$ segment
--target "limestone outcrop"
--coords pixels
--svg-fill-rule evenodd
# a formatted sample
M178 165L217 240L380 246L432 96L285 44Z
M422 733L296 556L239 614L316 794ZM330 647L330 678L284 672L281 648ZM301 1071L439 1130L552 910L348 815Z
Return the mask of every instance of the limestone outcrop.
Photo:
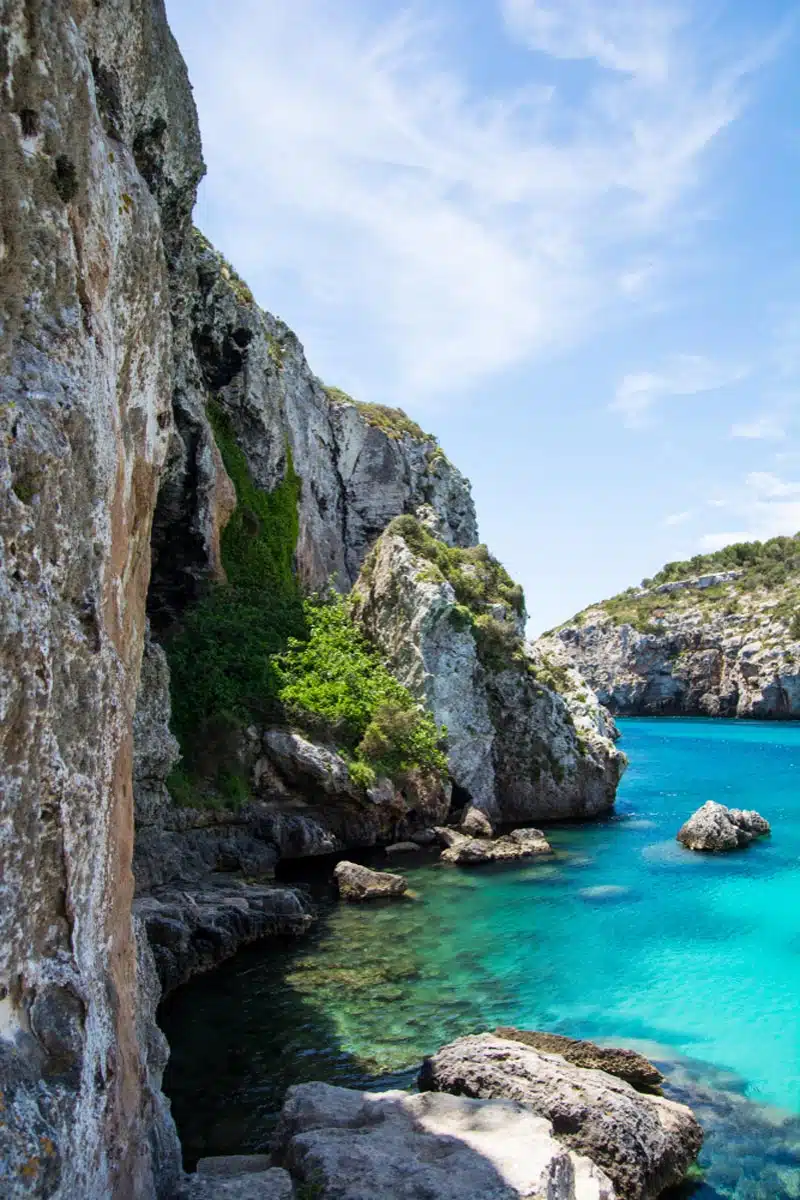
M459 1200L470 1195L486 1200L539 1200L615 1200L617 1195L607 1175L592 1162L572 1152L554 1137L553 1125L513 1100L468 1098L452 1095L359 1092L315 1082L289 1088L274 1143L274 1154L302 1186L313 1187L320 1200L431 1200Z
M520 1042L544 1053L557 1054L577 1067L600 1070L623 1079L637 1090L658 1093L664 1080L660 1071L642 1055L632 1050L600 1046L588 1041L546 1032L521 1030L509 1027L501 1027L494 1032L501 1038Z
M340 861L334 870L334 879L341 899L355 902L404 896L408 890L408 883L403 876L381 871L372 870L362 865L346 861Z
M623 715L691 715L783 719L800 717L800 631L796 618L800 563L797 538L777 538L765 543L749 543L717 553L740 557L743 567L733 570L703 570L718 554L697 559L693 575L675 580L675 569L688 568L693 564L672 564L659 574L652 585L628 591L582 611L538 643L548 652L555 646L568 657L611 712Z
M162 0L121 0L113 5L56 4L33 0L8 0L3 4L0 106L0 229L2 269L0 357L0 831L0 1045L5 1113L0 1135L4 1196L136 1197L168 1194L176 1170L175 1133L159 1091L160 1071L148 1061L147 1007L139 1003L132 917L132 723L144 637L152 520L161 469L170 444L174 338L171 302L202 162L195 110L183 62L167 27Z
M483 547L448 556L440 543L409 518L400 518L377 541L355 585L353 611L368 637L383 651L393 672L447 730L449 768L458 796L495 822L594 816L611 808L625 759L613 746L613 723L575 672L565 667L559 672L521 638L525 611L511 581Z
M420 1088L487 1100L511 1100L524 1105L531 1113L552 1122L555 1135L568 1149L587 1157L609 1175L618 1195L629 1200L646 1200L681 1182L701 1148L703 1131L689 1108L660 1097L642 1094L621 1079L602 1071L575 1066L559 1055L545 1053L519 1042L485 1034L458 1039L426 1061L420 1076Z
M712 801L708 801L690 817L677 833L677 840L689 850L704 852L730 851L747 846L757 838L770 835L770 824L756 811L732 809Z
M441 828L436 831L444 848L441 855L442 862L460 865L478 865L552 855L553 851L543 832L535 829L515 829L509 833L493 839L473 837L463 834L459 831L447 828Z

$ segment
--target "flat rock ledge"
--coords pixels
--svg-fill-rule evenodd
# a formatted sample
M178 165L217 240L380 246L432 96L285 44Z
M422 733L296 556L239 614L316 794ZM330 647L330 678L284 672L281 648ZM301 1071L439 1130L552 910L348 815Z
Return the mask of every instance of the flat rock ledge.
M273 1154L299 1184L298 1193L330 1200L458 1200L473 1196L482 1200L618 1200L609 1178L596 1165L570 1150L553 1136L553 1125L514 1100L496 1099L485 1100L445 1094L365 1093L312 1082L289 1088L273 1145Z
M545 1032L520 1030L509 1027L500 1027L495 1032L497 1037L522 1043L544 1053L557 1054L573 1065L586 1069L601 1070L625 1081L638 1091L659 1094L664 1078L661 1072L644 1056L632 1050L601 1047L590 1041L575 1039L561 1035Z
M470 836L453 829L441 827L436 830L440 842L445 848L440 856L442 862L460 865L478 865L516 860L545 855L552 855L553 851L542 831L534 829L518 829L494 839Z
M408 892L408 883L403 876L381 871L375 871L361 865L346 861L338 862L334 872L334 878L340 897L348 901L357 902L403 896Z
M688 849L701 852L714 852L735 850L746 846L759 837L769 835L771 831L768 821L755 811L732 809L713 801L709 801L696 811L677 833L677 840Z
M554 1135L566 1148L589 1159L609 1177L620 1200L649 1200L681 1182L702 1146L703 1131L690 1109L665 1098L640 1093L628 1083L604 1071L574 1066L561 1055L545 1053L514 1040L484 1034L458 1039L425 1062L419 1078L420 1090L444 1092L476 1099L515 1101L537 1116L552 1123Z
M272 936L301 936L307 932L315 919L310 902L302 893L292 888L251 884L223 875L213 875L204 881L162 886L134 900L134 912L144 923L164 995L194 975L213 968L250 942Z

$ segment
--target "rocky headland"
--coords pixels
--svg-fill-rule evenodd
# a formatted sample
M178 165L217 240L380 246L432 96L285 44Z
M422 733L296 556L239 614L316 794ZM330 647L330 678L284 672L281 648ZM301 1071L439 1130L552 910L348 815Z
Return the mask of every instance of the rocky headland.
M160 1083L167 1049L153 1019L160 991L216 964L248 940L306 931L314 917L304 891L274 882L280 861L395 844L480 812L494 825L600 814L611 808L625 759L613 745L613 723L575 672L560 670L524 640L525 598L479 539L469 484L433 439L402 411L357 401L316 378L294 333L258 306L243 279L190 223L204 168L192 91L161 0L121 0L112 6L8 0L2 26L2 293L0 443L2 782L0 789L0 1054L3 1090L0 1156L4 1194L14 1197L168 1198L179 1184L180 1150Z
M743 543L688 561L669 564L652 579L598 604L592 605L536 643L547 654L561 653L586 679L602 704L618 715L689 715L789 719L800 715L800 539L780 536L763 543Z

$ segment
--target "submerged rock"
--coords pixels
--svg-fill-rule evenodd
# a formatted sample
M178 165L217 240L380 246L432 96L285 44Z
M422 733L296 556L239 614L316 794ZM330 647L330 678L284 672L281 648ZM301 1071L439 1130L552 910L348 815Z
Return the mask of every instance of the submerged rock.
M649 1200L681 1182L703 1143L703 1131L689 1108L663 1098L639 1093L628 1083L605 1072L571 1065L563 1056L545 1053L516 1041L487 1034L458 1039L425 1062L419 1080L420 1088L486 1099L511 1099L526 1105L530 1111L553 1122L555 1134L569 1149L586 1156L608 1173L619 1195L627 1200Z
M597 1046L592 1042L546 1032L520 1030L509 1027L500 1027L495 1032L498 1037L519 1042L545 1053L559 1055L574 1065L582 1068L601 1070L624 1080L639 1091L657 1092L663 1082L663 1074L643 1055L631 1050Z
M616 1194L608 1177L596 1165L573 1153L553 1137L553 1125L514 1101L473 1099L450 1095L357 1092L319 1082L290 1087L272 1148L277 1158L321 1200L462 1200L466 1197L479 1197L483 1200L517 1200L521 1197L545 1197L549 1200L615 1200Z
M518 829L492 840L467 836L454 830L444 828L438 830L440 841L446 846L441 855L441 861L461 865L475 865L516 860L543 855L551 855L553 851L542 831L534 829Z
M682 826L677 835L677 840L687 848L694 851L709 852L734 850L748 845L757 837L769 835L771 831L769 823L756 811L732 809L713 801L708 801Z
M387 898L404 895L408 890L408 883L404 877L386 872L375 871L361 865L345 861L338 863L334 871L334 875L340 898L351 901L358 901Z

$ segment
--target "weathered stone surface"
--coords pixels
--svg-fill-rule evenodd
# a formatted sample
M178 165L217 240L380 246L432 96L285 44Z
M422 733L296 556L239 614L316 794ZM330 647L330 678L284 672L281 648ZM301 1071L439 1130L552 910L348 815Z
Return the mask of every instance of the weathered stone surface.
M682 588L690 588L681 604L666 603L640 626L617 622L602 606L589 608L578 623L569 623L545 640L545 645L559 644L596 693L600 701L618 714L723 716L788 718L800 716L800 644L789 626L791 609L781 612L776 603L785 597L781 588L739 592L736 572L717 583L725 586L725 596L712 606L702 602L701 580L680 581ZM699 587L700 598L693 598Z
M311 905L301 892L290 888L251 884L232 878L210 876L204 880L182 886L158 888L135 901L134 910L144 925L164 992L168 992L194 975L212 968L231 956L244 944L272 936L299 936L308 931L314 920Z
M477 865L551 855L553 851L542 831L533 829L518 829L494 839L468 837L454 830L439 829L440 841L446 846L441 855L441 861L461 865Z
M662 1073L641 1054L631 1050L599 1046L589 1041L576 1039L545 1032L521 1030L509 1027L501 1027L494 1032L502 1039L517 1041L545 1053L560 1055L573 1065L584 1068L601 1070L622 1079L638 1090L648 1092L658 1092L663 1081Z
M734 850L748 845L758 837L770 835L770 824L755 811L731 809L709 800L682 826L677 835L677 840L690 850L710 852Z
M131 727L144 637L150 530L159 476L170 436L173 344L168 267L179 254L202 166L195 110L182 61L167 28L161 0L120 0L111 6L6 0L2 7L0 113L2 284L0 295L0 770L0 979L4 1057L24 1056L14 1086L15 1147L0 1145L0 1160L9 1167L1 1188L6 1196L149 1197L162 1187L158 1154L168 1138L151 1132L165 1115L146 1066L136 1010L136 952L131 919L132 773ZM85 1015L69 1035L76 1069L54 1081L49 1051L25 1033L26 1014L53 987L79 998Z
M149 628L144 647L139 685L133 722L133 784L135 824L137 830L159 823L172 803L166 784L167 778L180 757L178 742L170 730L171 707L170 696L170 674L164 650L150 637Z
M271 1168L271 1160L269 1155L261 1154L251 1154L249 1155L226 1155L202 1158L196 1163L196 1173L201 1176L218 1178L255 1173L263 1173Z
M404 877L386 872L375 871L355 863L344 861L338 863L334 871L334 878L341 898L350 901L359 901L390 898L404 895L408 890L408 884Z
M175 1200L293 1200L295 1193L290 1175L281 1168L271 1168L260 1172L244 1171L235 1175L199 1174L185 1176Z
M390 529L380 538L356 585L355 614L368 636L381 648L395 674L447 729L449 766L452 778L466 799L493 822L594 815L611 808L625 759L612 745L613 725L585 684L581 693L577 674L564 667L557 678L565 684L565 696L539 681L543 668L533 648L525 647L510 621L519 652L502 661L482 659L473 629L456 600L452 585L431 572L430 564L415 555L399 532Z
M426 1061L420 1076L420 1088L486 1099L510 1099L522 1103L539 1116L552 1121L555 1136L572 1150L588 1157L609 1175L620 1196L633 1200L658 1196L663 1190L680 1182L701 1148L703 1132L690 1109L663 1098L640 1093L622 1080L599 1070L587 1070L570 1064L561 1056L543 1053L521 1043L487 1034L459 1039Z
M459 827L461 832L470 838L493 838L494 829L486 814L479 809L470 807L462 819Z
M386 854L389 856L395 856L419 852L420 847L415 841L406 841L392 844L386 847Z
M363 1093L314 1082L289 1089L275 1139L275 1153L296 1178L316 1188L321 1200L432 1200L460 1200L471 1195L486 1200L540 1200L614 1200L615 1192L608 1178L592 1164L579 1159L554 1139L551 1123L532 1114L523 1104L504 1100L479 1100L447 1095L409 1095L403 1092Z

